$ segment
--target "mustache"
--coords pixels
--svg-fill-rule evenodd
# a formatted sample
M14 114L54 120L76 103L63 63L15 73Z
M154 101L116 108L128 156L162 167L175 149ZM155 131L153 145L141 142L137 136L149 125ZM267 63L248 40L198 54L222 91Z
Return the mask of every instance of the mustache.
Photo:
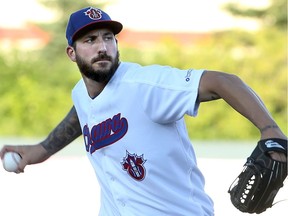
M112 61L112 57L108 56L106 53L103 53L99 54L99 56L91 59L91 62L92 64L99 61L104 60Z

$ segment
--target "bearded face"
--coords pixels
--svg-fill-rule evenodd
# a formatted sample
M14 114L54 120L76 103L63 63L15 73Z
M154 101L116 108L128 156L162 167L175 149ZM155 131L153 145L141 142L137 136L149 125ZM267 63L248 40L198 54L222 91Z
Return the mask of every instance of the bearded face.
M110 79L111 79L118 67L119 63L119 51L117 51L115 58L114 58L110 56L105 52L99 54L96 58L92 58L91 61L87 61L76 53L76 62L80 71L84 76L97 82L104 83L108 83Z

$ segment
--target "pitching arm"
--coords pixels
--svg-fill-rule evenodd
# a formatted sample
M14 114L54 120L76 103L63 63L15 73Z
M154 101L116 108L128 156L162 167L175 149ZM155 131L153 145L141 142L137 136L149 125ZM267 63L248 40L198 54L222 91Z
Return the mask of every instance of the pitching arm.
M5 152L16 152L21 155L22 158L18 166L16 173L24 172L25 167L28 165L40 163L46 160L51 156L66 146L82 134L81 129L77 114L74 105L67 115L54 129L47 137L47 138L38 144L34 145L6 145L1 149L0 154L1 159L3 159Z
M74 106L73 106L67 115L58 125L48 136L45 140L40 143L47 152L51 155L57 152L66 146L74 140L81 135L82 132L81 129L77 114Z

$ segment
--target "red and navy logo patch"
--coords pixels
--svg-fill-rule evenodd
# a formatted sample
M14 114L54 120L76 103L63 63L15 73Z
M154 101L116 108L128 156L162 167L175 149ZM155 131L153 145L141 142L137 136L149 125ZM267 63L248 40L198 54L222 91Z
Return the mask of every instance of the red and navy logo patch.
M134 179L138 181L142 181L145 177L146 173L146 168L145 170L144 164L147 160L144 159L144 155L139 156L136 154L131 154L127 151L126 150L126 155L123 159L122 166L123 170L127 171L128 174Z
M126 118L121 116L121 113L117 113L119 114L115 115L111 118L106 119L106 120L92 126L91 131L87 123L82 130L86 149L87 152L93 153L97 150L108 146L114 144L118 141L124 137L128 130L128 122Z
M87 11L84 12L85 16L86 14L90 19L94 20L98 20L102 18L102 14L101 10L98 10L100 9L90 7Z

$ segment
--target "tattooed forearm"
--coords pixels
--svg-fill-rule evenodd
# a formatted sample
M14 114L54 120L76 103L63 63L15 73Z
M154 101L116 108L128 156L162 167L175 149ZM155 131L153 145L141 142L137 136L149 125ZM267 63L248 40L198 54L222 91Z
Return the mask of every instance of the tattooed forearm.
M57 152L66 146L74 140L81 135L81 129L77 114L75 109L73 105L70 111L67 115L59 124L48 136L41 144L49 153L51 155Z

